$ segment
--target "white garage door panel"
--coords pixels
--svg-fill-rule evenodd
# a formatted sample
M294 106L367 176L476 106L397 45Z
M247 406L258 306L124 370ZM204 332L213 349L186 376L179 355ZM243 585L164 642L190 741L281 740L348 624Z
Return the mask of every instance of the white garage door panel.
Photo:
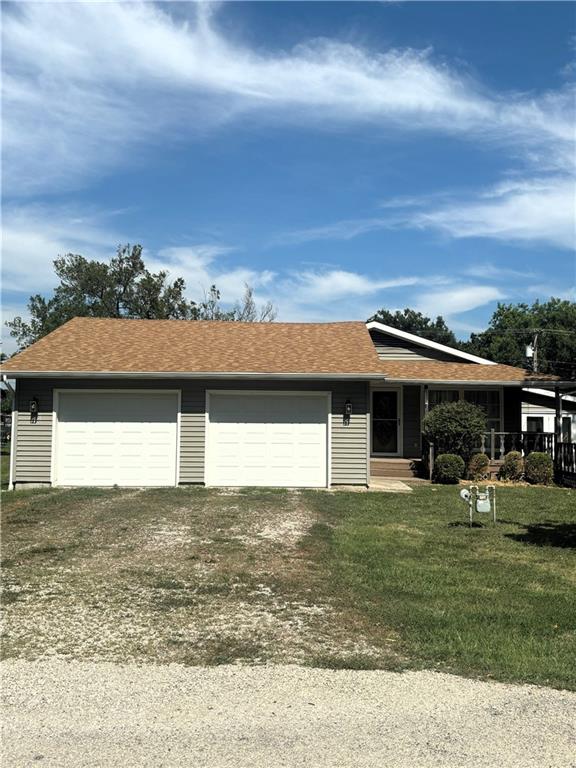
M60 392L58 399L58 418L56 434L55 480L60 485L101 485L144 486L175 485L176 477L178 397L176 393L123 392L119 393L87 392Z
M327 485L327 423L328 417L327 398L325 394L229 394L211 393L209 397L209 411L206 456L206 481L208 485L322 487Z

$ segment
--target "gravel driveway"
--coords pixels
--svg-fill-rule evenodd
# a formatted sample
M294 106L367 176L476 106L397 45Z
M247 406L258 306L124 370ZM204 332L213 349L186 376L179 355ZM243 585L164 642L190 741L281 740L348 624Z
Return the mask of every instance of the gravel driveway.
M371 768L482 767L557 768L576 766L576 694L551 689L480 682L432 672L336 671L287 666L223 666L210 668L53 661L30 662L19 660L2 664L4 703L3 764L12 768L37 765L81 768L85 766L130 766L215 768L327 766Z

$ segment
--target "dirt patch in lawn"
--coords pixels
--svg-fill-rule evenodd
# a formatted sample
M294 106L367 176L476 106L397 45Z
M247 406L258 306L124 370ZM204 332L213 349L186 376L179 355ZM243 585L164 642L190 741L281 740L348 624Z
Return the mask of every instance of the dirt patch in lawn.
M318 522L305 495L296 491L248 490L167 489L142 491L82 490L6 496L3 507L4 611L4 657L36 658L54 656L100 660L198 664L238 661L324 664L334 666L378 666L394 657L394 637L369 625L340 594L332 593L322 565L321 541L307 534Z

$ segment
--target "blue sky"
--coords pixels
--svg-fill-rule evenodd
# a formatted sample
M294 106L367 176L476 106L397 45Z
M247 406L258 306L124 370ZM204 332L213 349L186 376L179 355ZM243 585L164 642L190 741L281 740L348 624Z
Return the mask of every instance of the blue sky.
M571 3L542 2L244 3L21 3L4 3L3 318L23 313L30 293L47 293L54 284L50 263L59 253L74 252L103 259L112 255L118 242L143 243L148 264L185 277L191 298L200 298L213 281L230 304L251 284L260 300L273 300L280 320L364 319L379 308L415 307L431 315L442 314L462 338L485 325L497 303L575 296L574 136L575 10Z

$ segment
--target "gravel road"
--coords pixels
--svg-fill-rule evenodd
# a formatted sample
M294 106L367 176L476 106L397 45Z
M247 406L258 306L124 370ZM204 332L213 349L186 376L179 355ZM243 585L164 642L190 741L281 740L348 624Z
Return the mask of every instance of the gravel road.
M210 668L54 661L6 661L2 666L4 706L2 766L100 767L141 766L172 768L183 766L291 768L324 766L377 768L473 767L563 768L576 765L576 694L544 688L480 682L432 672L334 671L288 666L251 667L231 666Z

